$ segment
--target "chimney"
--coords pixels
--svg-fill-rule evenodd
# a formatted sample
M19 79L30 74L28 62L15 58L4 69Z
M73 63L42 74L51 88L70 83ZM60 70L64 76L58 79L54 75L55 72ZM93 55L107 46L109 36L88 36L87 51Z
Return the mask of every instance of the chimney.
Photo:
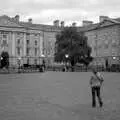
M55 20L54 22L54 26L59 27L59 20Z
M19 22L19 20L20 16L18 15L17 14L14 18L15 21Z
M103 22L103 21L108 19L110 17L106 16L99 16L99 22Z
M83 26L88 26L93 24L93 22L91 21L86 20L84 21L83 22Z
M65 25L64 21L61 21L61 27L64 27L64 23Z
M27 22L32 24L32 18L29 18L28 20L29 21Z
M73 22L72 25L72 27L76 27L76 22Z

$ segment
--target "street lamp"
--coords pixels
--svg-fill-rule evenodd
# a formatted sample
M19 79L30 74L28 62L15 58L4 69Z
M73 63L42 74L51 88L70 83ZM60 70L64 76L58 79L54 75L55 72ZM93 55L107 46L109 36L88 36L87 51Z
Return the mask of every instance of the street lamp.
M18 72L20 72L20 68L21 62L21 57L18 57Z
M115 60L116 58L114 55L113 59Z
M17 58L20 60L21 60L21 57Z
M0 66L2 66L2 63L3 57L0 58L1 62L0 60Z
M68 70L67 64L68 62L69 55L67 54L65 54L66 62L66 66L65 64L66 70Z
M45 70L46 66L45 63L45 59L44 61L45 55L43 54L41 55L42 59L42 68L44 72Z
M69 57L69 55L67 54L65 54L66 62L67 64L67 60Z
M68 58L70 56L67 54L65 54L65 57Z
M41 56L43 61L44 61L45 55L43 53Z
M3 57L1 57L1 60L3 60Z
M18 63L20 67L21 61L21 57L18 57Z
M67 61L69 57L69 55L67 54L65 54L66 61L66 65L68 61Z
M43 54L41 54L42 61L44 61L45 55Z
M44 58L45 56L46 55L42 54L41 57Z

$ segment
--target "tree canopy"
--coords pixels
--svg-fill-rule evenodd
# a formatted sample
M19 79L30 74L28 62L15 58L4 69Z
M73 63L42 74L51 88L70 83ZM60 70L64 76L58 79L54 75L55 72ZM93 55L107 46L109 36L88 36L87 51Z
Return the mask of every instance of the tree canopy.
M0 65L1 68L5 67L8 68L9 64L9 56L8 52L4 52L4 50L1 54L0 58L1 66Z
M66 59L65 55L68 54L68 58L70 63L74 65L74 64L79 63L84 63L86 65L90 64L89 63L92 59L91 55L90 57L91 52L91 48L88 44L87 41L87 37L83 35L85 34L82 32L78 32L76 28L77 27L65 27L63 31L62 31L58 34L56 35L55 52L55 61L61 62L66 60Z

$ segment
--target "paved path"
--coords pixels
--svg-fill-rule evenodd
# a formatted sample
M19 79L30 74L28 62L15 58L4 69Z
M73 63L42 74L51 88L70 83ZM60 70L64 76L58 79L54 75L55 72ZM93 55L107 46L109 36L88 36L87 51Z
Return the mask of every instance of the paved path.
M119 104L120 98L120 74L115 73L109 74L111 73L103 73L105 78L105 81L102 90L102 94L104 102L104 107L100 109L99 107L95 108L96 109L91 108L91 97L89 85L89 80L91 73L87 73L83 72L82 73L76 72L48 72L44 73L24 74L10 74L0 75L0 120L114 120L112 119L119 120L120 118L120 102Z

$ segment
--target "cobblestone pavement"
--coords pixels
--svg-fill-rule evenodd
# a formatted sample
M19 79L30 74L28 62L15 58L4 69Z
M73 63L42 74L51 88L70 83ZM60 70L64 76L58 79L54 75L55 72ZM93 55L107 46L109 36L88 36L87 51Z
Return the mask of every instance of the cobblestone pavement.
M119 120L120 118L120 105L119 100L120 102L120 94L119 96L120 90L120 74L118 73L103 73L104 77L105 77L105 81L102 88L102 95L104 103L104 107L103 108L99 108L99 107L93 109L91 106L91 97L89 84L89 80L91 73L87 73L83 72L82 73L76 72L48 72L44 73L24 74L8 74L0 75L0 120Z

